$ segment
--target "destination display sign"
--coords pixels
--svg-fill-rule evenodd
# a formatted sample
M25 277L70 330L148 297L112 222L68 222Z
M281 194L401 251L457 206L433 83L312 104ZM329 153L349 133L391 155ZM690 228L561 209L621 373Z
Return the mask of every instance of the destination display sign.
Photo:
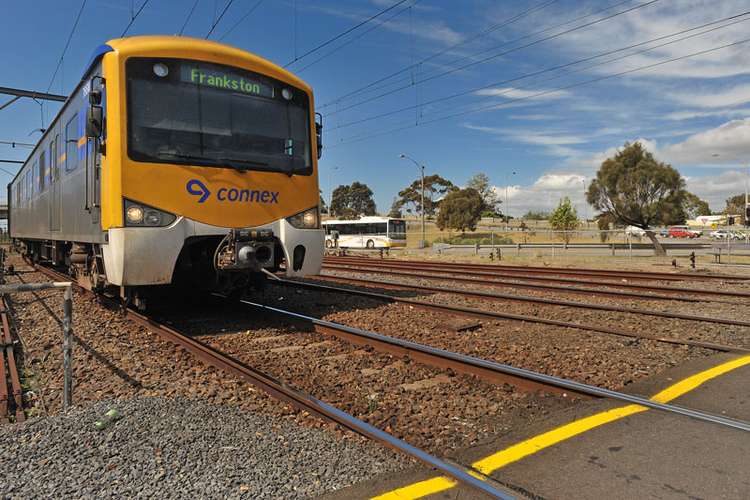
M273 87L231 72L198 67L189 65L182 65L180 78L182 82L192 83L197 85L201 85L219 89L271 98L275 95Z

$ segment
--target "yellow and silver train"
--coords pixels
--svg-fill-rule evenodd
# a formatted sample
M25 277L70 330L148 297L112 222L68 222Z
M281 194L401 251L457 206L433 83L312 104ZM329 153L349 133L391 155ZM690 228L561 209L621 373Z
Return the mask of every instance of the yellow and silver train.
M8 188L11 238L31 258L70 268L80 282L93 288L117 286L124 297L140 301L147 286L174 284L193 289L237 291L262 280L266 272L284 269L287 275L317 274L321 266L324 235L320 227L317 161L321 152L322 124L316 118L311 87L273 63L245 51L209 41L183 37L145 36L111 40L96 50L83 77Z

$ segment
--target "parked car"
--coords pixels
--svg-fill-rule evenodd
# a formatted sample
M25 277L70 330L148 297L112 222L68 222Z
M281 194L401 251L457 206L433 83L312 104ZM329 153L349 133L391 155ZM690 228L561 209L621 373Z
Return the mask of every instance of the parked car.
M625 234L634 237L641 237L645 236L646 232L646 231L641 228L634 226L628 226L625 230Z
M719 230L712 231L709 236L713 239L721 239L734 238L734 234L731 232L723 229L719 229Z
M668 237L673 238L696 238L703 234L699 231L695 231L688 228L688 226L671 226L668 231Z

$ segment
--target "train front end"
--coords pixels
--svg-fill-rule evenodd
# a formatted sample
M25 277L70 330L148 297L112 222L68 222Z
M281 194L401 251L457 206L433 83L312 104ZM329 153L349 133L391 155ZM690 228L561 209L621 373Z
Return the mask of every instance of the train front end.
M238 49L210 42L179 37L138 37L110 41L102 58L104 107L106 131L102 177L102 228L108 235L102 252L108 283L128 288L167 284L232 292L263 281L267 273L284 269L288 276L318 274L321 265L324 235L320 227L317 160L320 152L320 125L316 123L311 89L302 81L268 61Z

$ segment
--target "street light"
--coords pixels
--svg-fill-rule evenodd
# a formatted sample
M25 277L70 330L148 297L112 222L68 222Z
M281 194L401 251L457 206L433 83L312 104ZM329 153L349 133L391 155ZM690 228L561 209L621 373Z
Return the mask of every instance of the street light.
M422 237L419 243L419 248L425 248L426 239L425 230L425 189L424 178L425 166L420 164L412 158L402 153L399 157L401 159L407 159L414 163L420 170L421 174L421 233Z
M748 183L748 178L750 178L750 164L747 168L747 174L745 178L745 212L744 214L745 226L750 226L750 221L748 217L750 213L750 205ZM721 156L719 153L714 153L710 156L717 158ZM741 163L738 157L734 157L734 159Z
M333 195L332 174L334 170L339 170L339 166L334 166L332 165L328 172L328 181L330 193L329 200L328 211L328 215L333 218L332 207L332 193Z
M512 176L516 175L516 171L512 171L510 175L506 174L505 200L506 208L506 220L509 224L510 218L509 220L510 214L510 208L508 191L509 185L509 180Z

